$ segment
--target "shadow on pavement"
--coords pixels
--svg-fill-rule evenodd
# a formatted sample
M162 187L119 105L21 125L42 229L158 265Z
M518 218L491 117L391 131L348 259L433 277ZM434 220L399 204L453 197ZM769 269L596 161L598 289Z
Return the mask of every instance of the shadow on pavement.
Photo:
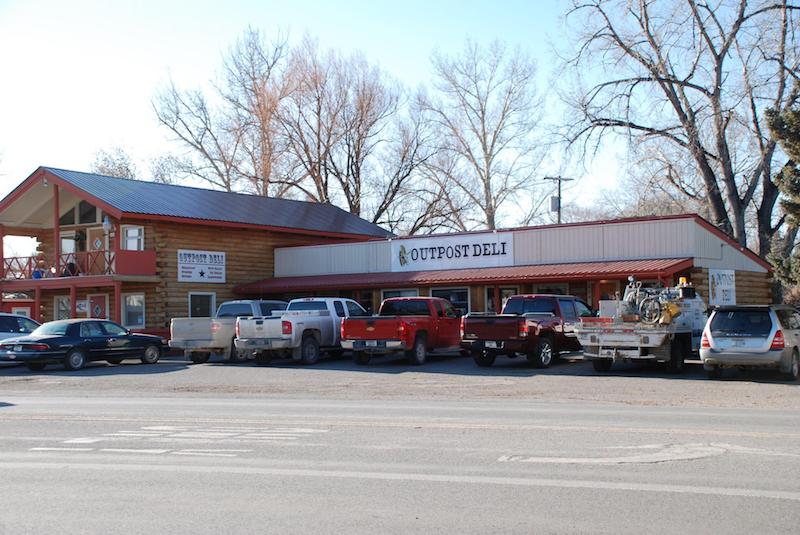
M549 368L543 369L534 368L525 358L498 357L494 365L490 367L478 367L471 358L455 353L429 355L426 364L419 366L411 365L401 353L374 356L367 365L356 364L348 353L341 357L336 358L323 355L316 364L306 366L290 359L276 359L267 365L258 365L253 360L237 363L231 363L219 357L213 357L208 364L215 366L229 366L250 367L268 370L272 368L285 369L304 369L389 374L417 373L424 374L441 374L471 376L516 377L551 376L624 377L663 379L689 381L710 381L698 360L688 361L682 373L670 373L665 364L651 363L615 363L610 372L596 372L591 363L574 357L555 360ZM794 384L787 381L776 371L766 370L726 370L722 381L733 381Z
M43 371L31 371L22 364L0 368L0 377L28 377L51 376L92 377L130 375L149 375L175 372L189 368L187 363L161 360L155 364L140 364L135 358L117 365L108 364L104 361L89 362L83 369L75 371L68 371L58 364L48 365Z

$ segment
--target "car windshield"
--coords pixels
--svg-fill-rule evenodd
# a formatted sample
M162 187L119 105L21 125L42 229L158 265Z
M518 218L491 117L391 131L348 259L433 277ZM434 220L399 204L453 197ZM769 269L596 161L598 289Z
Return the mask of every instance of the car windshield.
M322 311L327 310L327 304L323 301L297 301L289 304L288 309L290 311L311 311L318 310Z
M40 326L31 333L33 335L65 335L70 324L67 322L54 321L56 322L52 322L46 323Z
M710 329L712 336L760 337L767 337L772 329L772 321L767 310L761 309L747 310L743 309L741 310L720 310L715 313L710 324Z

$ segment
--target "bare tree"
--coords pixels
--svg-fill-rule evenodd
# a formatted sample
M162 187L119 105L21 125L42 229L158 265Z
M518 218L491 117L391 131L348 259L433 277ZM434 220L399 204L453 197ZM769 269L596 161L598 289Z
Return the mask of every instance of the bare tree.
M136 166L132 159L125 150L120 147L113 147L107 150L103 149L98 150L95 154L95 158L91 166L92 172L109 176L122 178L137 179L137 173Z
M534 186L534 175L538 161L532 134L537 125L534 86L535 67L532 60L518 50L509 52L504 44L496 42L485 48L468 41L460 54L450 57L437 53L432 58L435 79L433 95L423 97L424 109L429 112L438 129L439 138L438 149L444 156L431 165L431 171L448 184L446 191L469 200L470 210L453 210L457 218L456 227L496 229L503 208L512 197L528 195Z
M226 191L246 190L262 195L284 195L292 183L286 176L287 167L281 167L282 150L278 135L277 110L285 90L282 67L286 60L287 46L285 39L279 38L270 45L265 45L260 34L249 28L228 54L224 65L225 79L211 99L199 90L186 91L178 89L172 82L156 95L153 104L159 122L170 130L178 141L188 150L185 156L173 158L171 164L181 175L195 178Z
M764 108L786 109L798 100L800 93L792 84L798 69L797 6L786 0L717 0L706 2L691 0L574 0L567 18L579 20L580 34L576 37L577 51L566 64L578 74L580 90L567 99L578 113L578 121L570 125L569 142L582 141L589 150L608 132L625 135L636 149L649 151L665 168L660 178L681 195L706 206L713 223L746 246L748 237L747 224L749 206L753 206L759 251L763 256L769 251L771 239L784 222L773 218L778 192L773 180L776 145L765 128L763 116Z

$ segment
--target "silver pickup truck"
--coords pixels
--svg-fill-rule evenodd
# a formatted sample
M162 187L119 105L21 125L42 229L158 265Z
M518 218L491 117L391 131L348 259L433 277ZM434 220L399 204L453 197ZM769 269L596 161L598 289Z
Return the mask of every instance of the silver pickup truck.
M290 301L286 311L275 311L269 316L242 318L237 319L235 346L240 353L253 353L258 364L268 364L276 356L286 355L297 361L301 361L306 364L314 364L319 358L322 349L334 354L342 354L340 335L341 322L343 318L354 316L368 316L367 312L355 301L343 298L305 298Z
M202 363L208 361L212 353L223 354L225 358L234 361L246 360L247 356L237 351L234 342L236 321L238 317L247 316L263 316L272 314L276 310L281 311L286 309L288 302L272 300L238 300L225 302L220 305L214 318L203 317L187 318L175 318L171 320L169 346L174 349L181 349L188 358L194 363Z

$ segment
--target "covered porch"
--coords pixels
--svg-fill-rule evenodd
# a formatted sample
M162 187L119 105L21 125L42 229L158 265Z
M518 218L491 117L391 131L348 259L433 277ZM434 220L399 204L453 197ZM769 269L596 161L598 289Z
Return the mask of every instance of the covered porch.
M64 290L73 296L81 288L102 288L114 293L118 298L124 281L145 282L156 281L156 251L145 249L143 227L135 222L123 221L121 212L114 207L89 195L44 169L39 169L0 202L0 292L25 292L34 297L37 302L32 313L35 319L39 320L41 292L48 290ZM115 310L110 319L119 319L119 306ZM75 302L72 298L72 317L76 317ZM15 237L33 240L14 240Z

